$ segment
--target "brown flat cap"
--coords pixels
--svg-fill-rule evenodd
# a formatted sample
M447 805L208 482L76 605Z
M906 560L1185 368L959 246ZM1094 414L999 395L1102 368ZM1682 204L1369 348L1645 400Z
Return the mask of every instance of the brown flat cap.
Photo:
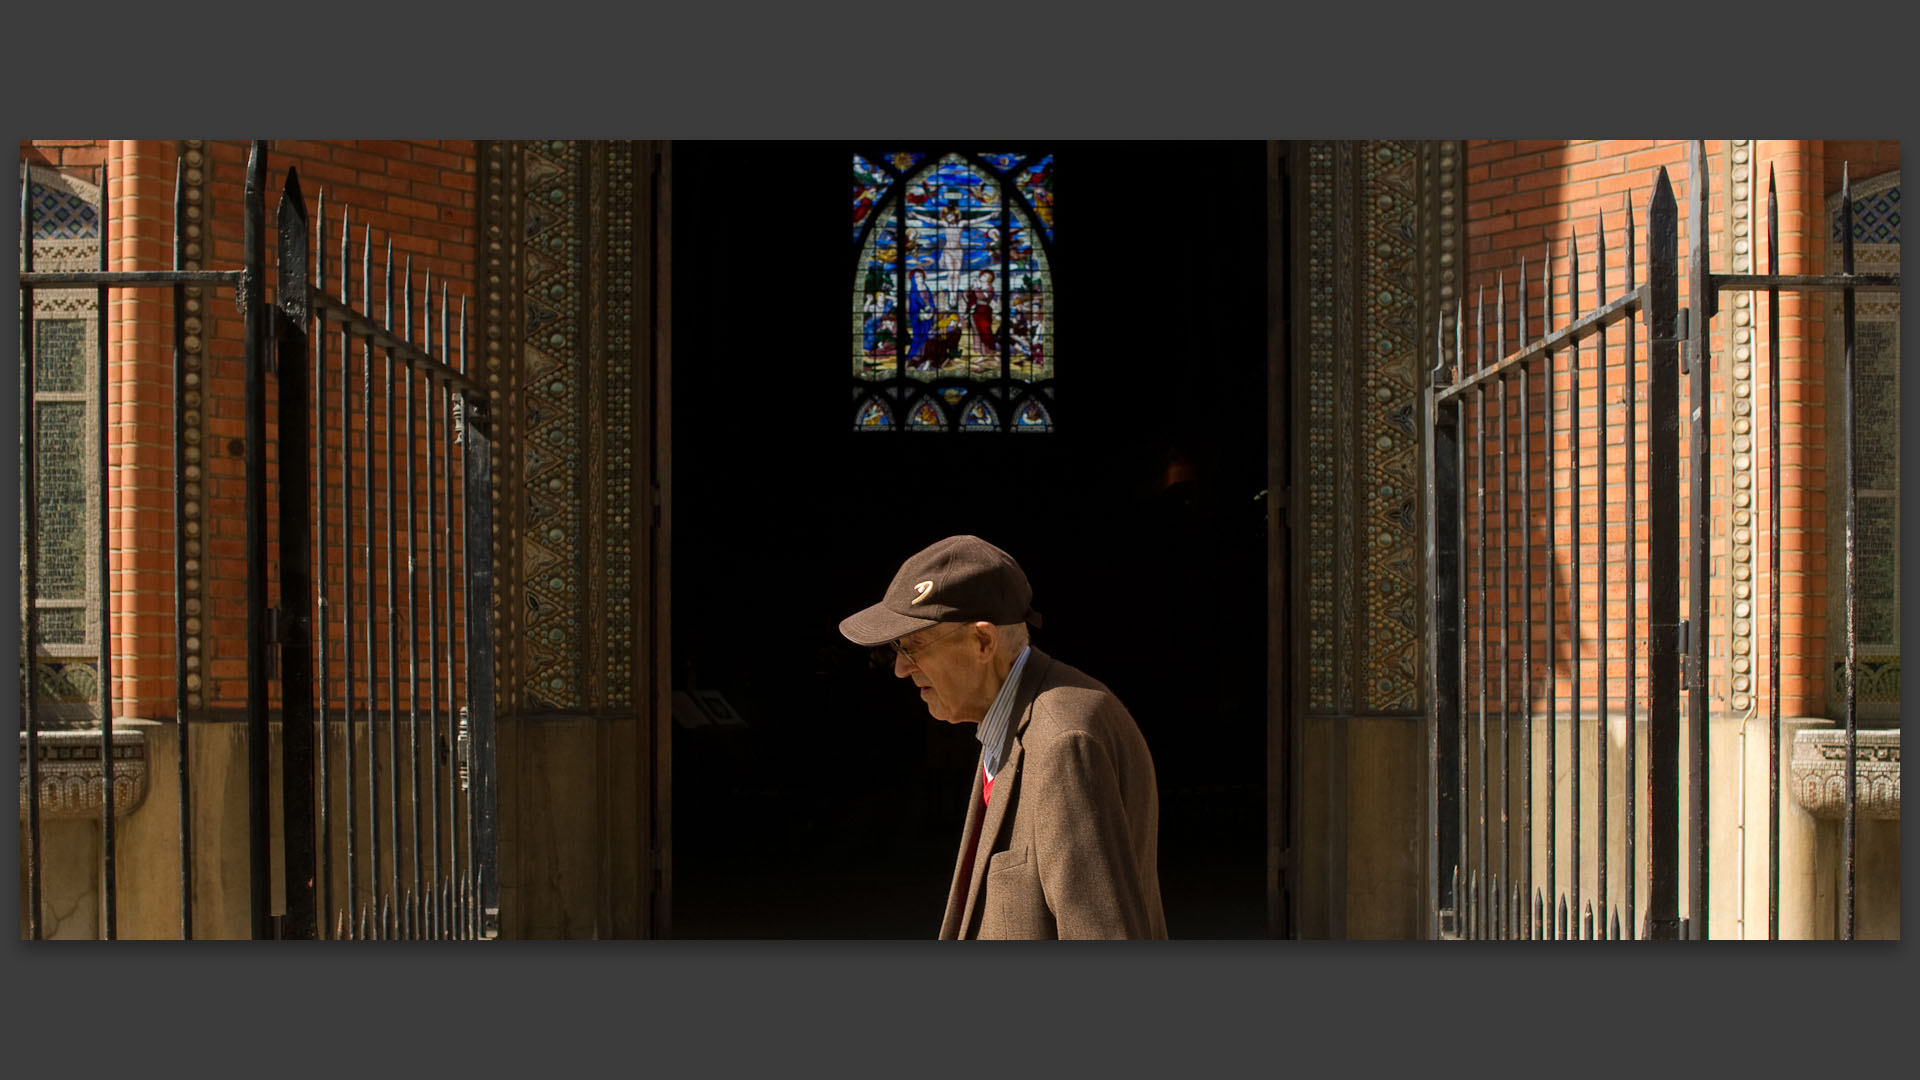
M1038 627L1042 617L1030 607L1032 592L1025 574L1010 554L971 534L942 539L908 559L896 574L881 601L840 622L841 634L857 644L875 647L941 623L986 621L998 626L1024 622Z

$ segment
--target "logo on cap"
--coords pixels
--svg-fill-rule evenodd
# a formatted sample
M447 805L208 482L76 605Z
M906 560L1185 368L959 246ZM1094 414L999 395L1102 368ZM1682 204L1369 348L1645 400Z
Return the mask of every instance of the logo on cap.
M914 587L917 595L909 604L916 605L926 598L933 586L933 581L929 580L918 582Z

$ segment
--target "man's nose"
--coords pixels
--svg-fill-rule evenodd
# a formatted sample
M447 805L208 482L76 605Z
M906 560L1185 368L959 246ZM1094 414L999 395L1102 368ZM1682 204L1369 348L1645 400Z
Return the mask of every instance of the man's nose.
M912 668L912 662L906 654L896 650L894 655L893 672L897 677L908 677Z

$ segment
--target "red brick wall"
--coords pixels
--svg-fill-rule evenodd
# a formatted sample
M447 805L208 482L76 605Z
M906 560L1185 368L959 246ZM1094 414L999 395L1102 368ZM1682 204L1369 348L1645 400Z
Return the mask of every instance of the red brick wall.
M159 718L173 715L176 650L173 601L172 300L164 288L113 291L109 306L109 517L116 715ZM430 273L436 308L443 283L454 305L472 294L475 236L475 145L461 141L278 142L269 146L268 246L287 167L296 166L311 214L324 190L329 224L328 261L337 265L340 207L350 208L355 236L354 293L359 307L358 247L367 224L381 253L391 238L398 276L412 259L416 312ZM244 473L244 321L232 304L232 289L207 287L188 330L203 340L204 437L198 447L205 473L201 490L203 609L195 613L204 647L203 700L210 708L236 708L244 701L246 651ZM101 163L110 169L111 269L158 269L172 265L174 176L184 146L176 141L34 140L21 145L22 161L70 170L91 181ZM247 143L204 143L199 199L192 205L205 229L187 253L206 269L237 269L243 262L242 212ZM339 590L337 486L329 499L334 596ZM328 400L337 411L339 348L337 335L329 335ZM329 432L330 462L339 476L338 428ZM424 524L425 476L416 475L420 520ZM424 579L426 538L423 528L416 545ZM328 291L338 292L339 266L330 266ZM388 525L378 513L374 538L383 543ZM384 445L384 423L377 415L373 445ZM414 426L425 455L423 411ZM418 634L424 672L426 631L423 621ZM277 551L269 550L270 572L277 582ZM375 579L384 602L384 563ZM377 393L385 358L375 360ZM404 583L399 602L404 635ZM396 661L406 664L404 641ZM437 309L432 332L440 335Z
M1608 254L1607 297L1623 291L1627 212L1633 213L1637 236L1635 263L1645 266L1646 210L1658 172L1666 167L1680 210L1681 306L1689 306L1686 260L1695 228L1689 143L1643 140L1569 141L1469 141L1467 149L1467 356L1471 364L1475 289L1485 288L1491 357L1495 298L1504 278L1510 350L1518 330L1516 277L1524 258L1530 296L1527 338L1544 332L1540 261L1552 253L1554 327L1597 304L1596 249L1603 234ZM1786 715L1816 714L1823 708L1826 622L1824 349L1821 300L1782 295L1778 321L1781 345L1781 707ZM1842 156L1857 180L1898 168L1898 145L1890 142L1759 141L1752 144L1752 271L1764 272L1768 167L1774 170L1781 214L1779 273L1823 273L1824 194L1837 190ZM1554 497L1559 522L1554 563L1557 636L1564 636L1572 611L1568 586L1575 566L1583 567L1581 695L1591 702L1599 669L1599 470L1597 352L1592 342L1582 351L1580 476L1568 468L1567 367L1557 368ZM1622 331L1615 331L1608 355L1608 556L1613 565L1605 600L1614 627L1608 652L1609 696L1621 707L1626 691L1624 566L1645 562L1645 501L1639 507L1639 548L1627 559L1623 388L1628 379ZM1711 348L1716 359L1708 413L1717 461L1713 477L1712 530L1717 543L1728 534L1732 509L1721 473L1730 439L1725 404L1733 345L1730 294L1724 294ZM1764 510L1770 420L1765 408L1753 412L1756 480L1754 685L1765 693L1768 518ZM1536 666L1544 645L1546 512L1541 490L1544 435L1536 407L1531 447L1535 463L1534 596L1522 599L1517 590L1518 536L1513 534L1515 590L1509 613L1515 639L1528 604L1535 623ZM1735 237L1727 234L1729 144L1710 140L1705 146L1713 198L1707 214L1713 271L1727 272ZM1753 397L1764 402L1770 376L1764 359L1770 324L1763 294L1753 295ZM1727 626L1726 565L1715 548L1715 634ZM1640 402L1635 458L1645 500L1645 404ZM1687 379L1682 377L1682 496L1687 492ZM1573 668L1563 645L1553 664L1564 702ZM1581 295L1572 296L1568 258L1578 244ZM1490 470L1486 513L1497 513L1496 482ZM1467 528L1473 537L1480 511L1470 498ZM1635 380L1646 378L1643 330ZM1641 570L1637 601L1645 619L1646 581ZM1477 565L1469 557L1468 588L1478 589ZM1515 520L1520 515L1517 480L1509 498ZM1640 649L1639 677L1646 676L1646 649ZM1488 617L1497 640L1498 603ZM1490 568L1487 583L1498 590L1497 570ZM1687 604L1683 545L1682 606ZM1517 418L1508 436L1518 445Z

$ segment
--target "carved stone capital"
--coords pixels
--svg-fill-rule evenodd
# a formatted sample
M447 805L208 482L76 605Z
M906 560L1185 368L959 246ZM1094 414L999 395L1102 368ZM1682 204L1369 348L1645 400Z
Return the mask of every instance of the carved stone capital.
M1825 727L1796 732L1791 765L1794 802L1817 817L1833 820L1845 815L1846 736L1844 730ZM1896 729L1857 730L1855 778L1856 813L1859 818L1898 820L1900 811L1900 732Z
M98 818L105 804L105 771L102 753L100 729L40 731L36 736L39 755L38 778L40 809L43 818ZM114 798L116 818L138 810L148 791L147 739L143 731L116 721L113 739ZM19 734L20 758L19 807L23 822L28 812L27 735Z

